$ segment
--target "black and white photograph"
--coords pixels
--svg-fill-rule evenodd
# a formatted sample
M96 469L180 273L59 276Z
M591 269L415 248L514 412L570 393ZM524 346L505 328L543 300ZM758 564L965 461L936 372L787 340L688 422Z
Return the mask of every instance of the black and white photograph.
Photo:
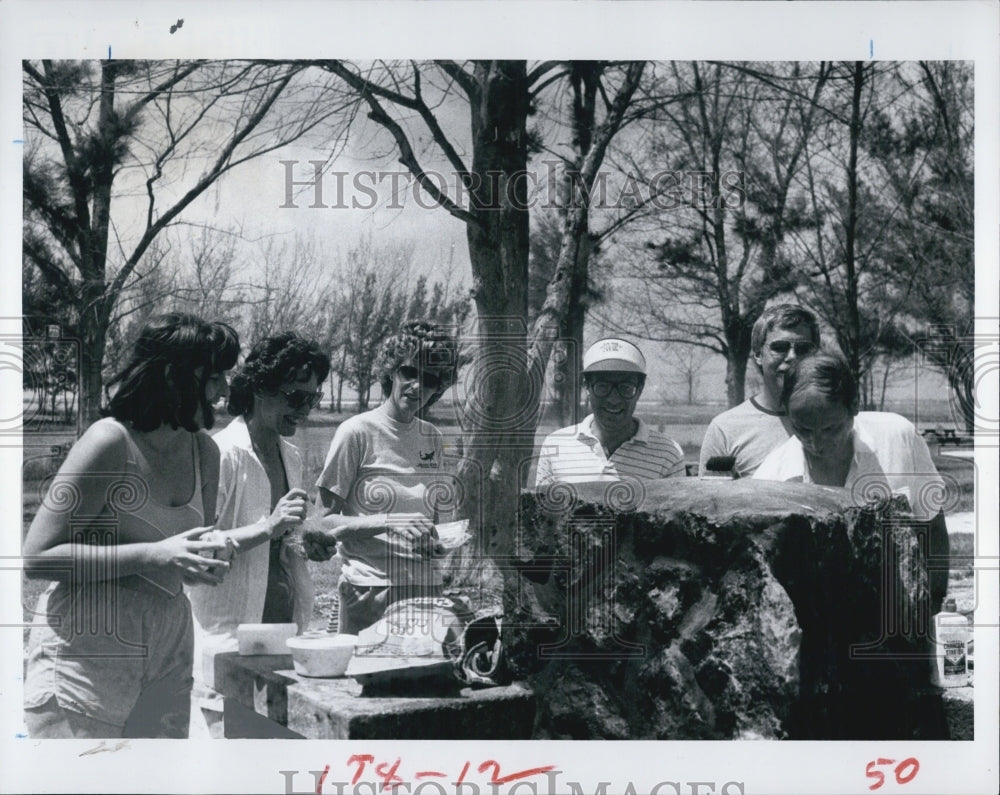
M988 793L998 789L998 491L1000 311L998 300L998 6L978 3L400 2L371 3L17 3L0 5L0 152L2 410L0 487L22 516L3 533L0 791L527 794Z

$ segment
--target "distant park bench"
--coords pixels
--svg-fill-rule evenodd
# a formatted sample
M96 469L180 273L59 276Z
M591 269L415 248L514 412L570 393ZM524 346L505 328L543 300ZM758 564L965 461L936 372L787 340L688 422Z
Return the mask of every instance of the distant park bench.
M922 433L926 441L932 441L936 442L941 446L951 444L958 446L972 442L972 436L959 435L954 428L946 428L944 429L925 429Z

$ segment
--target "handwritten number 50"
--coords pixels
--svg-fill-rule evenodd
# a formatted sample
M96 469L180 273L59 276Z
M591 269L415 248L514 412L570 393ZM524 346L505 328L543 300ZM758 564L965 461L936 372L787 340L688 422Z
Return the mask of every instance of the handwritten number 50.
M911 757L901 761L893 770L897 784L906 784L914 778L919 770L919 761L915 758ZM876 790L883 786L886 778L882 771L874 769L877 767L895 764L895 759L878 758L880 759L870 761L866 766L866 777L877 780L869 786L869 790Z

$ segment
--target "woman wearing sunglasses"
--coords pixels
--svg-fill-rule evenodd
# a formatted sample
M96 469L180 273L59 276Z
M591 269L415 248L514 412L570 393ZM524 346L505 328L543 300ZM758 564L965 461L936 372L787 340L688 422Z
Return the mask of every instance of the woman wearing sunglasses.
M312 585L300 547L287 536L305 518L307 496L302 487L302 458L297 448L288 441L323 396L318 389L330 370L329 357L314 344L289 331L260 340L252 349L230 385L228 411L237 418L213 437L221 453L216 536L227 542L232 553L227 578L222 586L211 588L198 585L189 588L196 629L196 686L191 733L203 734L221 721L222 699L201 681L203 655L236 648L236 629L240 623L297 623L301 632L307 628L313 605Z
M442 436L439 430L417 415L438 399L454 380L456 357L455 340L431 324L417 321L405 323L400 332L387 339L378 350L375 367L385 399L379 407L351 418L338 427L317 484L330 528L325 536L309 539L321 545L336 542L342 569L338 587L340 598L340 632L354 634L379 620L390 603L406 598L440 595L443 580L433 555L436 551L435 508L427 486L446 478L442 471Z

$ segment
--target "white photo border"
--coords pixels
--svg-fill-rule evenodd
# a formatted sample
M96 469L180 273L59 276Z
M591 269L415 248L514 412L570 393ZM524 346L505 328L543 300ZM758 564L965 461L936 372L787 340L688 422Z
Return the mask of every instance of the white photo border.
M998 201L1000 91L997 39L999 5L988 2L621 2L254 2L5 2L0 6L0 260L5 288L0 291L0 319L20 316L21 59L38 57L150 59L204 57L495 57L688 60L953 59L975 61L977 333L997 335ZM997 464L995 448L976 449L979 570L975 742L525 742L141 741L99 744L80 741L39 741L25 738L20 716L22 658L19 574L10 567L20 553L20 449L0 448L0 490L8 511L0 554L0 645L0 790L11 792L286 792L287 771L297 771L290 783L295 792L315 791L312 772L330 766L328 781L347 781L356 768L345 763L353 753L372 754L378 762L402 759L401 771L433 768L458 774L464 763L495 759L503 772L555 764L562 787L577 781L582 792L598 791L600 782L609 782L606 792L650 792L659 781L679 782L683 793L867 793L872 780L865 776L866 764L875 758L920 759L920 775L905 786L888 779L881 793L995 793L998 779ZM996 416L996 372L986 374L983 409ZM543 776L535 779L538 792L549 792ZM174 35L168 30L179 18L185 23Z

